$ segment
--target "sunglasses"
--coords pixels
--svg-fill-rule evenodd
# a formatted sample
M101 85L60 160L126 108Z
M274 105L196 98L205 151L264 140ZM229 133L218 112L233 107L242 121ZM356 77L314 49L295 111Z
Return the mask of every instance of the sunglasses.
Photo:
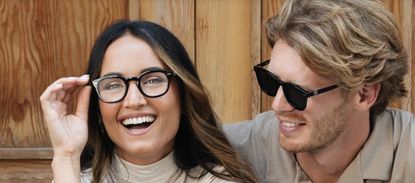
M268 60L254 66L254 71L255 71L258 83L262 91L266 94L272 97L275 97L280 86L281 86L285 97L287 101L291 106L297 110L303 111L307 105L307 98L318 95L329 91L338 88L338 85L335 84L327 87L312 91L308 91L295 84L285 82L281 80L276 76L272 73L263 67L269 64L270 60Z

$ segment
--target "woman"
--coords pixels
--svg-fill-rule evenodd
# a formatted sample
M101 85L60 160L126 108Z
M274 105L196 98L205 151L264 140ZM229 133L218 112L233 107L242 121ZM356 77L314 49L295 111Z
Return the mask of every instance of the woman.
M120 21L111 25L99 36L91 52L87 74L81 77L68 77L57 80L47 88L40 98L54 151L52 166L55 182L122 182L258 182L253 172L240 158L231 147L220 126L193 65L179 40L166 29L153 23L142 21ZM77 106L75 114L68 114L67 107L74 90L86 84L92 85L93 93L90 86L83 86L79 94Z

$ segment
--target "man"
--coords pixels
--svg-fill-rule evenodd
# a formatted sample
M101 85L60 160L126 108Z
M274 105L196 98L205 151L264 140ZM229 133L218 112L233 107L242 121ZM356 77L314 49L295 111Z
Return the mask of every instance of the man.
M415 182L415 121L412 113L391 109L384 109L389 102L405 95L404 76L407 72L408 62L401 40L398 26L393 17L379 2L370 0L288 0L278 15L269 19L267 23L267 31L270 44L273 48L270 61L264 62L254 67L260 87L267 94L275 97L272 104L273 111L260 114L254 120L234 125L225 126L225 130L231 142L252 165L256 170L262 182L279 182L283 183L302 182L328 183L333 182L353 183L366 182Z

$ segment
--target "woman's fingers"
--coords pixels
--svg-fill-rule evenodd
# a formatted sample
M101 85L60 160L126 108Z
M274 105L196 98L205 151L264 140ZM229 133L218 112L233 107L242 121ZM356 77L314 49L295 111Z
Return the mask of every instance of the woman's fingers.
M66 114L66 106L71 99L72 93L78 88L88 83L89 79L89 75L85 75L80 77L69 77L61 78L57 80L49 86L48 86L40 97L41 105L46 119L53 119L63 114Z
M56 92L53 97L53 95L51 95L55 92L54 91L60 90L63 85L61 84L56 84L54 83L52 84L45 89L45 90L40 97L41 102L44 102L50 100L54 100L56 97Z
M77 77L67 77L61 78L57 80L48 87L40 97L41 101L47 101L45 100L51 101L60 100L64 99L67 94L72 92L77 88L80 86L87 84L89 80L89 76L87 75L83 75L85 76Z
M72 97L73 94L75 90L79 88L80 87L76 84L64 84L63 87L64 91L60 91L58 94L58 96L57 100L61 101L68 104L71 101Z
M64 77L57 80L52 84L74 84L76 83L85 84L87 83L89 79L89 75L84 75L80 77Z
M84 86L81 90L78 97L77 105L75 115L84 120L87 121L88 117L88 113L90 97L91 87L89 86Z

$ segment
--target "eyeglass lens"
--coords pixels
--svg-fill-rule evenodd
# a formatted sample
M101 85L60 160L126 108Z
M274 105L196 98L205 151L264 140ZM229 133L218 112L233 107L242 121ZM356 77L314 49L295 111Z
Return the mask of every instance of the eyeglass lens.
M99 94L101 99L106 102L115 102L123 99L127 93L129 85L129 81L135 80L138 88L142 94L148 97L158 97L165 94L167 92L169 85L169 79L166 73L161 71L159 72L150 72L140 76L139 78L133 77L134 78L125 79L119 76L115 77L111 77L103 78L98 82L97 86L97 90Z

